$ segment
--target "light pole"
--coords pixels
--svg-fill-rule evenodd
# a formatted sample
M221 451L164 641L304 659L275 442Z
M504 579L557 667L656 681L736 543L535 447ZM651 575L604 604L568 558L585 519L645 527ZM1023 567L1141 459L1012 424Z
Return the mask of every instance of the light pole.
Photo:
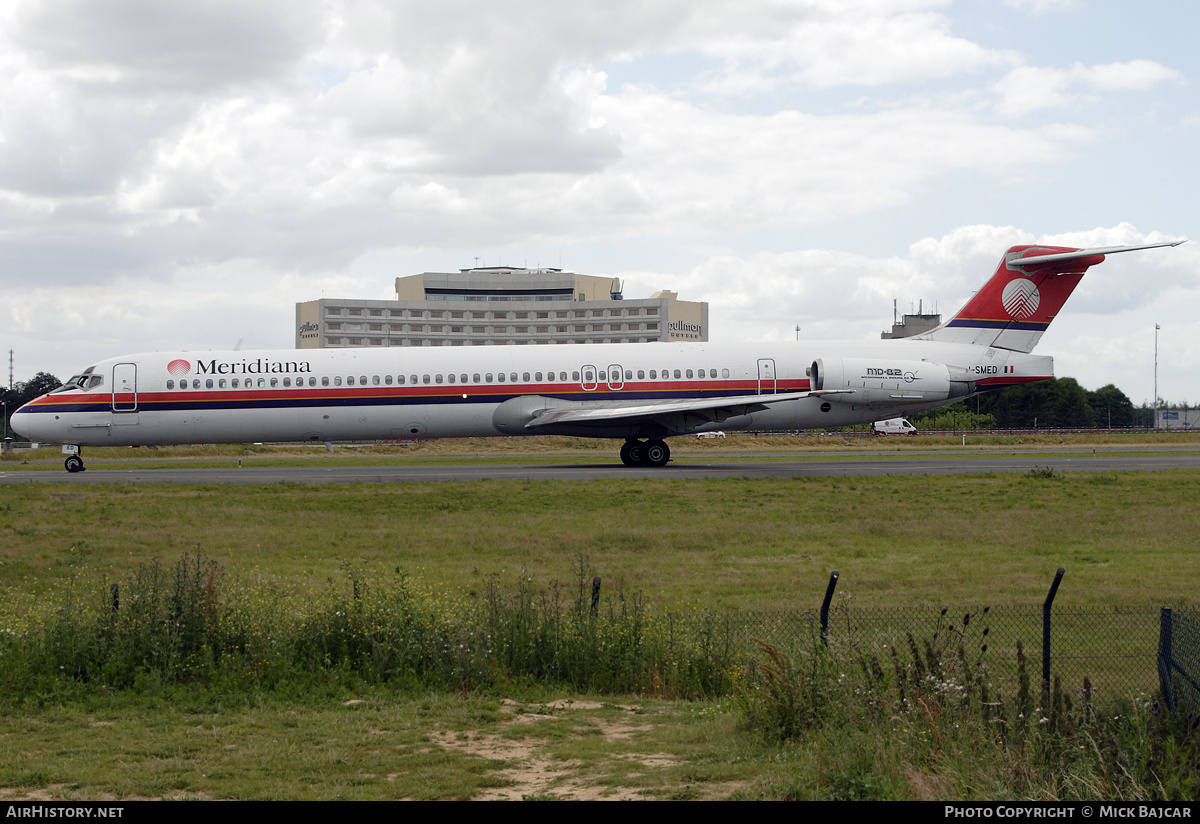
M1154 400L1153 404L1154 414L1154 427L1157 432L1159 426L1159 418L1158 414L1159 400L1157 385L1157 361L1158 339L1158 333L1161 327L1157 322L1155 328L1154 361Z

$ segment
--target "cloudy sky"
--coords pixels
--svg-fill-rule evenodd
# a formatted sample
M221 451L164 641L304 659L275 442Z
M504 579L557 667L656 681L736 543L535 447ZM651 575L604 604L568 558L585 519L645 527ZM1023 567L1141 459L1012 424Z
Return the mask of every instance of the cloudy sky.
M1197 237L1182 247L1116 256L1090 272L1037 350L1090 389L1114 381L1138 404L1153 397L1154 324L1160 323L1160 394L1200 404L1200 215L1198 5L1186 0L1140 4L1086 0L750 0L391 1L203 0L187 4L145 0L0 0L0 346L13 350L17 381L43 369L65 377L99 358L144 350L293 347L294 302L321 297L390 298L394 276L483 265L540 265L623 278L630 297L665 288L710 304L713 341L805 338L875 338L891 324L893 300L952 313L984 282L1008 245L1038 241L1079 247Z

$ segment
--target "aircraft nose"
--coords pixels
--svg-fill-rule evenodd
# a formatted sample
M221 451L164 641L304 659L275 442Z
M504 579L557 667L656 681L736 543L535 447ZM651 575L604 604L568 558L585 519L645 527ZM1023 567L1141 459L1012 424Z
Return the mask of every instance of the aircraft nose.
M39 433L38 419L46 417L29 411L30 404L26 404L12 414L10 421L11 430L29 441L38 441L43 440Z

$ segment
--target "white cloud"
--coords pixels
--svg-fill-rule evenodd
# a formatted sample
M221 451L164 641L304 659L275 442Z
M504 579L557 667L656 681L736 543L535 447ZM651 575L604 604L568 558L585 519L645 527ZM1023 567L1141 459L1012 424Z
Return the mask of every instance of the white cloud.
M1078 6L1077 0L1004 0L1005 4L1018 9L1027 11L1035 15L1040 15L1052 12L1072 9Z
M1128 91L1141 91L1163 82L1182 80L1182 75L1177 71L1150 60L1136 60L1128 62L1091 66L1076 63L1067 69L1025 66L1014 69L993 87L1000 97L998 109L1006 115L1022 115L1044 108L1058 108L1081 101L1094 100L1097 92Z
M177 342L182 329L226 347L255 322L280 325L259 343L290 346L291 303L329 289L385 296L394 272L355 280L345 274L388 249L400 267L433 249L444 258L538 247L604 268L654 269L640 254L652 248L676 267L646 275L648 290L673 286L690 299L701 293L712 302L719 337L788 336L799 321L806 337L876 335L889 321L892 298L937 300L942 309L968 296L1005 248L1039 225L1163 224L1143 215L1166 197L1165 188L1122 182L1119 164L1103 166L1121 215L1092 215L1093 180L1109 139L1078 104L1095 99L1122 118L1138 112L1139 91L1154 88L1164 122L1195 124L1195 106L1180 93L1194 71L1154 52L1132 60L1127 49L1085 65L1066 43L1053 50L1063 68L992 46L984 37L987 11L960 23L958 6L939 0L769 2L588 0L568 4L331 0L314 5L255 0L178 7L145 1L0 2L0 280L28 301L6 308L11 347L45 351L126 350ZM1101 313L1158 306L1168 293L1183 301L1189 282L1174 264L1145 262L1159 282L1138 293L1135 279L1088 278L1073 302ZM1014 118L1058 106L1053 124ZM856 238L870 238L875 254L862 254Z

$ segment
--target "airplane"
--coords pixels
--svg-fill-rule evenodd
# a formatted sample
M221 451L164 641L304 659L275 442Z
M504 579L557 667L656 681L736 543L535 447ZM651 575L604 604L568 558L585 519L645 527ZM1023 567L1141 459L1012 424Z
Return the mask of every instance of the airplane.
M1030 354L1087 269L1115 253L1179 245L1184 241L1084 249L1037 245L1012 246L991 278L952 319L931 331L902 340L820 342L579 344L529 347L512 346L177 352L154 352L113 358L93 364L55 390L24 405L11 417L12 428L32 441L62 445L68 472L83 471L82 447L186 444L401 439L534 435L569 435L624 440L619 456L626 466L663 467L671 459L666 437L717 431L772 431L843 427L933 409L982 392L1053 377L1053 358Z

